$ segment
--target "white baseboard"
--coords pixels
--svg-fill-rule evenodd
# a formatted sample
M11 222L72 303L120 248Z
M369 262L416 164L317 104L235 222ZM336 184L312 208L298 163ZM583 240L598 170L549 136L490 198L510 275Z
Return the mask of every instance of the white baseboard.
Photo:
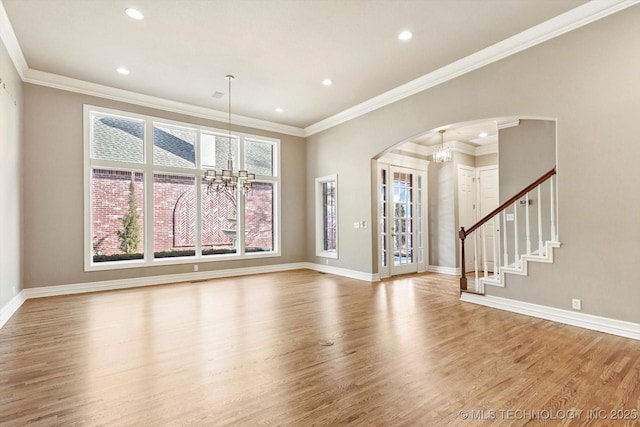
M364 281L371 282L376 282L380 281L380 277L378 273L367 273L359 271L341 268L332 266L313 263L304 263L306 268L320 272L332 274Z
M561 323L633 339L640 340L640 324L591 315L583 313L534 304L510 299L486 295L479 295L467 293L462 293L461 298L462 301L468 302L543 319L554 321Z
M460 276L461 272L460 268L448 267L442 266L430 265L427 267L427 271L431 272L444 274L451 275L455 275Z
M35 298L64 295L110 290L130 288L191 281L266 273L283 271L306 268L304 263L292 263L288 264L283 264L252 267L207 271L143 277L137 278L104 281L52 286L29 288L23 290L27 298Z
M301 262L295 263L207 271L135 278L71 284L30 288L24 289L7 304L0 308L0 328L4 325L27 299L83 293L131 288L192 281L257 274L276 272L300 269L308 269L347 277L370 282L380 281L379 275L312 263Z
M6 322L7 322L26 300L27 298L23 290L16 295L4 306L0 308L0 328L2 328Z

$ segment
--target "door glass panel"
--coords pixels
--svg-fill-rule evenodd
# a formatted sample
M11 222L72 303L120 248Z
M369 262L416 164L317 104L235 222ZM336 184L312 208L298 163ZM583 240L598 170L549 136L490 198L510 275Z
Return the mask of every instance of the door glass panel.
M395 266L405 265L414 263L413 231L414 227L413 208L412 204L413 198L413 174L401 172L393 172L393 204L394 226L393 246Z
M386 268L387 264L387 170L383 169L381 171L381 182L382 180L380 199L381 203L379 208L380 210L380 217L381 221L380 228L381 232L380 236L381 240L380 242L381 254L381 266Z
M422 203L423 197L422 178L419 174L417 177L417 208L417 216L418 220L417 225L418 261L420 263L422 263L424 259L424 249L423 244L424 240L423 231Z

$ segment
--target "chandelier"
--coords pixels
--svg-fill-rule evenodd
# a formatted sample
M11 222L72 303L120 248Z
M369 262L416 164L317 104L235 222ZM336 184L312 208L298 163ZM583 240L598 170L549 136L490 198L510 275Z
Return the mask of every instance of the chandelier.
M252 188L252 184L255 179L255 174L250 173L246 170L242 170L234 171L233 164L231 126L231 83L234 78L234 75L227 75L228 85L228 146L227 169L215 170L206 170L204 178L207 183L207 190L212 191L221 192L219 191L235 192L238 187L242 189L243 194L249 193Z
M450 147L444 147L444 136L445 130L443 129L439 131L441 138L441 143L440 147L435 148L433 152L433 158L436 163L441 163L449 161L452 159L452 152Z

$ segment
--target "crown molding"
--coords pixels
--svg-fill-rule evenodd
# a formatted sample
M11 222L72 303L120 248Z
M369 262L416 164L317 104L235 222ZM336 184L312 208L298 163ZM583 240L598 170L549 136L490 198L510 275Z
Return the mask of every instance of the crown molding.
M480 156L490 154L498 153L498 145L499 144L495 143L494 144L490 144L482 146L476 147L475 152L475 156Z
M181 114L224 122L228 119L228 113L184 103L93 83L32 69L28 69L23 80L24 82L104 98ZM238 125L290 135L304 137L304 129L234 114L232 116L234 125Z
M427 156L432 155L433 151L433 148L420 144L412 142L407 142L395 147L404 151L416 154Z
M25 73L29 69L25 58L20 47L2 1L0 0L0 38L5 46L12 61L21 79L24 80Z
M588 24L639 3L640 0L592 0L567 12L459 60L318 122L303 129L296 127L243 116L233 115L235 123L243 126L300 137L308 137L453 79ZM0 1L0 36L10 56L19 75L24 82L75 92L202 118L225 121L226 113L215 110L142 94L30 69L20 47L1 0Z
M451 141L450 143L446 143L443 145L452 147L453 152L458 152L474 156L476 155L476 147L473 146L464 142L458 141Z
M395 153L386 153L385 155L378 159L377 158L378 162L396 166L411 168L421 170L427 170L430 163L430 161L413 157L408 156L403 154Z
M225 122L228 118L228 113L188 104L111 87L29 68L14 32L1 0L0 1L0 38L4 44L20 77L24 82L87 95L143 106L186 115ZM301 137L305 137L305 131L301 128L238 115L232 115L234 124L272 132Z
M499 122L498 121L497 126L498 130L519 126L520 122L520 119L515 119L511 120Z
M537 45L595 21L639 3L640 0L593 0L513 36L418 78L309 126L304 129L307 137L338 125L443 83Z
M495 153L498 153L498 143L490 144L476 147L472 145L459 141L450 141L444 144L446 147L450 147L454 152L459 152L473 156L477 156ZM439 144L430 146L426 146L412 142L407 142L398 147L405 152L426 156L431 156L435 148L439 146Z

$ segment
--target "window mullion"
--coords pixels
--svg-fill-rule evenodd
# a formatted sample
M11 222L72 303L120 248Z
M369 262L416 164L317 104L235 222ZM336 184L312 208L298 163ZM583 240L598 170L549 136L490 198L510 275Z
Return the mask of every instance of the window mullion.
M150 119L145 121L144 144L144 184L145 192L144 203L145 207L144 226L144 257L145 263L152 263L154 258L154 231L153 227L154 215L154 186L153 155L153 123Z
M237 238L237 247L239 256L244 256L245 252L245 238L246 234L245 229L246 225L245 216L245 196L240 187L236 191L237 206L238 210L237 215ZM237 136L238 146L238 170L246 170L245 165L246 164L245 157L245 137L240 135Z
M272 210L273 214L272 218L273 228L273 251L279 253L280 253L280 225L281 201L279 193L280 189L279 183L281 183L279 179L272 183L273 195L273 205Z
M237 210L236 214L237 222L237 226L236 243L239 256L243 256L245 253L245 197L240 188L236 189Z
M202 182L201 157L200 152L201 132L196 132L195 149L195 163L196 167L195 176L196 212L196 216L195 257L199 259L202 255Z

